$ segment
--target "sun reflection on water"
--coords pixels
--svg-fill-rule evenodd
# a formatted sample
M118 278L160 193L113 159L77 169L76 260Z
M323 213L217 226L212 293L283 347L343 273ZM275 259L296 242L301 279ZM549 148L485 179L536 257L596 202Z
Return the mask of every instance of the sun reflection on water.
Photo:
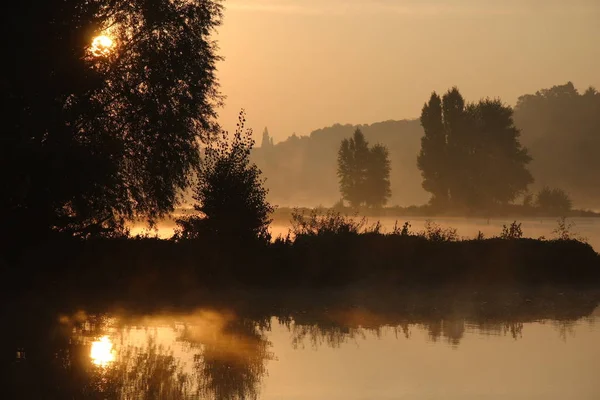
M90 356L94 364L100 366L106 366L115 360L115 356L113 348L113 345L108 336L103 336L98 340L93 342L91 347Z

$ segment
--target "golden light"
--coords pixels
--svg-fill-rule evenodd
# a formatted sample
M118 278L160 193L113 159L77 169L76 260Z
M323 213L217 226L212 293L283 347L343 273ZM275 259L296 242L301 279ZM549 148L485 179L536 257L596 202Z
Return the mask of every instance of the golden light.
M115 46L115 42L110 36L104 35L99 35L93 39L92 44L90 48L90 52L97 57L110 55L109 54L113 51Z
M92 343L90 355L93 363L99 366L105 366L109 364L114 361L115 357L113 345L108 336L105 336Z

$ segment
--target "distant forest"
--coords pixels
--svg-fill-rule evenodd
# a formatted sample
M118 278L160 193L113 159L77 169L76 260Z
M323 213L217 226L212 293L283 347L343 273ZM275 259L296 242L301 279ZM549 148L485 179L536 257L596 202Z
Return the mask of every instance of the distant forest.
M265 130L260 146L253 150L252 157L267 179L266 186L269 190L269 201L279 206L330 206L340 200L338 178L336 174L336 156L341 141L351 136L358 127L370 143L388 147L391 164L391 198L387 204L405 206L426 204L431 196L422 187L422 177L416 163L424 131L419 120L414 120L388 121L365 125L338 124L314 131L307 136L293 135L284 141L274 144L271 136ZM600 187L599 183L600 159L597 155L600 145L600 94L592 87L580 94L572 83L564 84L519 97L514 114L515 126L521 130L520 142L528 149L533 160L528 167L535 180L528 190L533 192L545 186L559 187L567 191L573 200L575 206L583 208L600 209Z

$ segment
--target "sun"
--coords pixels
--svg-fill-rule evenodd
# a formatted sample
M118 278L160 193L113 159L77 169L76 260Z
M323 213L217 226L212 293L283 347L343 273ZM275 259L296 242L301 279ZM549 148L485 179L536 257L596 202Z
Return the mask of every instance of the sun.
M115 42L110 36L106 35L100 35L95 37L92 41L91 48L90 46L90 51L94 56L98 57L102 56L106 56L113 52L115 46Z

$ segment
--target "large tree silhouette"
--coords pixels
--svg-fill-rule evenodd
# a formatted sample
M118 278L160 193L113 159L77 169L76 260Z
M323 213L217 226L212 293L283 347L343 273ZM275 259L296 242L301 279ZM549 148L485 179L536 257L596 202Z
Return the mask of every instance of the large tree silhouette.
M448 183L445 173L445 169L447 164L447 156L446 135L443 122L442 111L442 99L435 93L433 93L428 103L424 105L421 117L421 124L424 130L424 135L421 141L421 150L417 160L417 164L422 173L423 181L423 188L432 194L432 204L443 206L447 203L449 194Z
M215 108L220 102L215 75L216 47L210 36L221 20L221 6L219 0L116 0L106 1L48 0L43 2L25 0L11 4L12 11L3 20L4 53L6 58L0 78L1 85L3 130L0 151L0 179L3 191L0 213L4 227L26 227L27 231L44 234L54 230L83 234L92 232L91 228L118 228L128 218L143 217L151 221L172 210L180 190L188 185L191 171L199 165L199 144L215 131ZM93 46L93 37L107 35L112 41L105 40L102 47Z
M527 150L519 142L520 131L515 127L513 120L513 110L498 100L485 99L473 104L467 104L456 87L444 94L442 100L435 92L423 109L421 121L425 131L417 164L422 173L424 189L432 193L432 204L439 207L447 207L477 209L486 209L511 202L526 189L533 179L526 167L531 160Z

